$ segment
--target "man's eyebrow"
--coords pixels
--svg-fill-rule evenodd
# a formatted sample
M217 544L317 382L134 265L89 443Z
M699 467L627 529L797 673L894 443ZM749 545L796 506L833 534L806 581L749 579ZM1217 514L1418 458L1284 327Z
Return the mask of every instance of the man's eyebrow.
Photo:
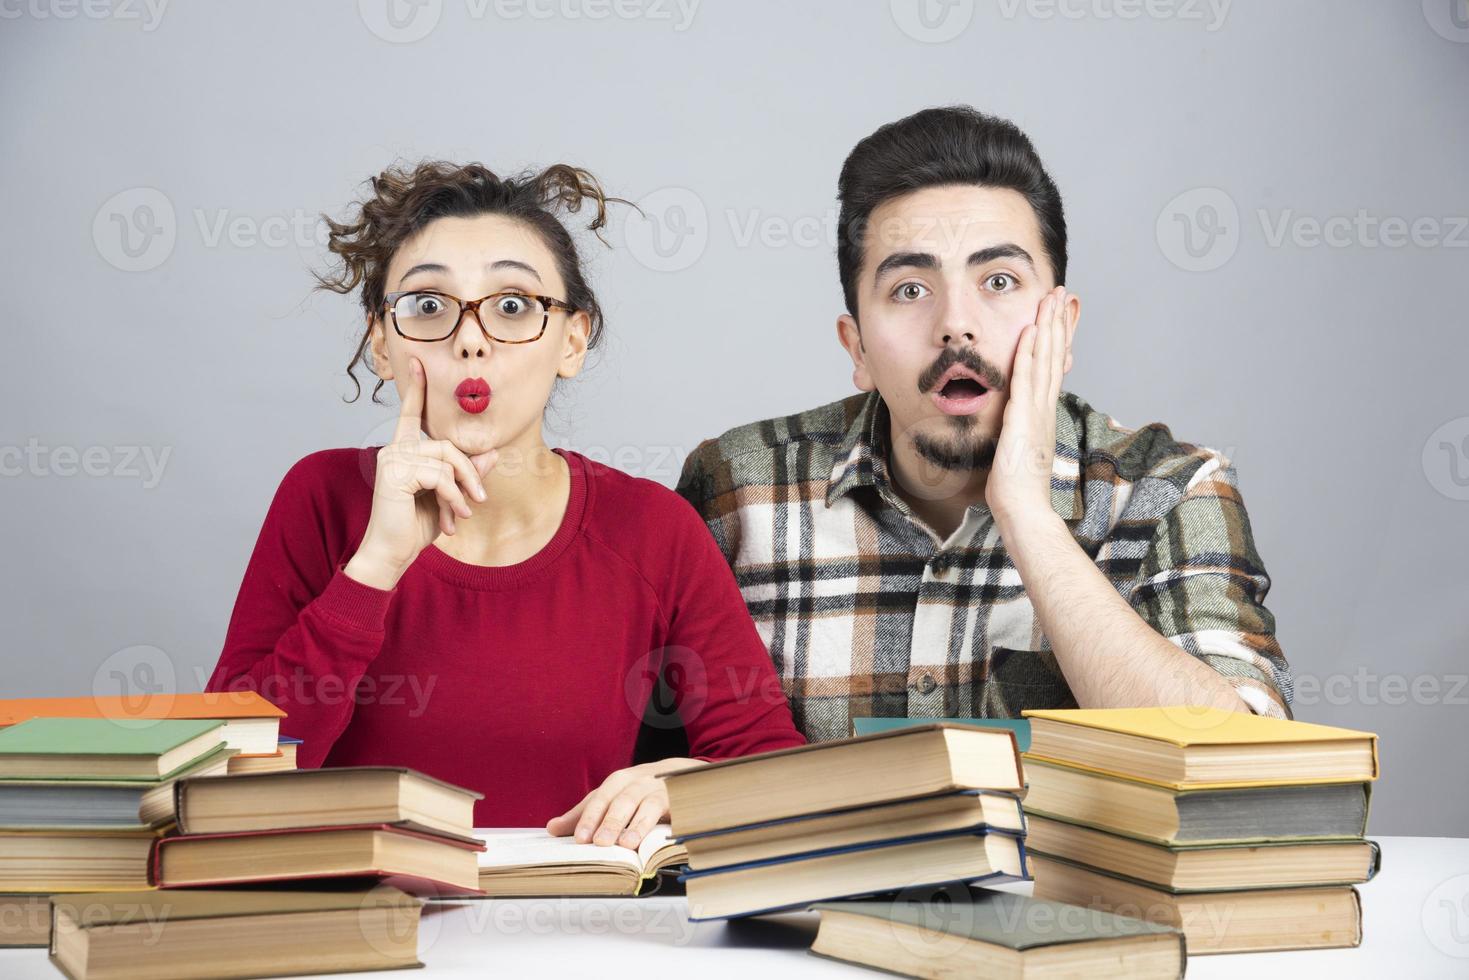
M966 263L970 267L984 265L997 259L1008 258L1019 259L1035 270L1036 266L1033 258L1026 249L1012 242L1007 242L985 247L976 251L969 256Z
M1021 260L1035 270L1035 262L1029 251L1013 242L1004 242L977 250L967 257L966 265L970 267L983 265L998 259L1009 258ZM878 281L887 273L898 268L937 269L941 265L933 254L921 252L899 252L888 256L879 263L874 272L874 281Z
M886 257L878 264L874 271L874 281L878 281L887 273L898 268L939 269L939 263L936 257L930 253L916 252L897 252Z
M486 270L514 269L526 272L535 278L537 282L542 282L541 277L535 268L526 263L511 259L502 259L485 265ZM446 273L449 271L447 267L438 263L429 262L417 264L409 269L400 277L399 285L411 275L421 272Z

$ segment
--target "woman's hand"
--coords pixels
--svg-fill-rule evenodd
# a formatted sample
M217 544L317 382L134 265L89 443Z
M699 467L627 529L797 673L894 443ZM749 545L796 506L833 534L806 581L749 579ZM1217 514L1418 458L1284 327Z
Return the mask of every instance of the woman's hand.
M442 533L455 534L455 514L466 519L473 516L465 495L481 502L486 498L481 477L493 466L498 451L491 450L469 457L448 441L423 439L422 420L426 383L424 368L416 357L410 357L410 381L403 396L400 417L391 443L378 450L372 509L362 543L345 570L351 577L378 588L390 589L424 549Z
M547 832L554 836L564 836L574 833L577 842L637 848L645 836L668 815L669 805L665 782L657 775L706 764L700 760L685 758L671 758L615 771L609 775L599 787L586 795L578 804L563 814L548 821Z

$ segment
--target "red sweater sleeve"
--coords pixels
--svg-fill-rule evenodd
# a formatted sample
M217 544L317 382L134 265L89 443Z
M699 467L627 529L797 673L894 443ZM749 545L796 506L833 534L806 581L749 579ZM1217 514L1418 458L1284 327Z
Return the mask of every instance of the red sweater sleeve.
M325 455L319 452L298 461L284 477L271 504L243 578L218 663L205 689L209 691L253 689L288 713L281 731L303 740L297 759L302 768L318 768L352 717L356 684L382 647L387 609L396 590L384 591L358 582L341 571L349 557L340 509L323 474Z
M687 734L691 757L712 761L800 745L806 741L795 727L789 705L767 649L752 620L728 563L696 512L682 498L672 497L670 521L672 570L664 590L664 606L668 619L668 640L663 659L664 675Z

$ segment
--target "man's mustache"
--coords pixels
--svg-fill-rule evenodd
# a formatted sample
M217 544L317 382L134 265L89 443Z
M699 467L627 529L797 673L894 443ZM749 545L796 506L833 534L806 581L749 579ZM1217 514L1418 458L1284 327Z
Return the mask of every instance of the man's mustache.
M921 373L917 382L920 393L927 394L936 386L943 373L956 363L962 364L977 375L988 389L998 391L1003 390L1005 383L1004 377L996 367L985 360L976 352L968 348L947 347L931 366Z

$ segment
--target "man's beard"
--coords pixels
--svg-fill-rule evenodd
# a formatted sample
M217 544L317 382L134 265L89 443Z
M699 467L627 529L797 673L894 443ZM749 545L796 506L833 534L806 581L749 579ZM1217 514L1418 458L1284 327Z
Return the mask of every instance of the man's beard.
M972 416L952 416L951 421L954 432L938 437L915 433L912 440L913 448L920 458L933 465L951 471L970 471L988 469L993 464L998 440L984 434L971 432L976 426L978 420Z
M949 430L940 437L915 432L911 441L918 456L930 464L949 471L960 472L988 469L993 463L997 447L997 439L976 431L979 418L971 416L949 416ZM962 364L979 377L997 396L1008 384L1002 373L972 349L947 347L934 362L917 379L919 392L926 395L934 390L943 374L954 364Z

